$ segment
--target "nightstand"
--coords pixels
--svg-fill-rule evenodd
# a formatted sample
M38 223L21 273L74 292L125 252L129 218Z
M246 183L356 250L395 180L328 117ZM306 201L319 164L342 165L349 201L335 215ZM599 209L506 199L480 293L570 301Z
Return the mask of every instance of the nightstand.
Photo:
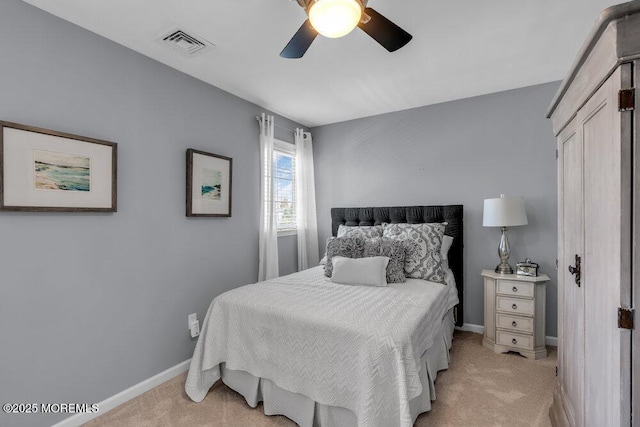
M547 357L545 341L545 304L546 282L550 280L549 276L542 274L535 277L496 273L492 270L481 270L484 281L484 332L483 345L497 353L513 351L532 359L538 359Z

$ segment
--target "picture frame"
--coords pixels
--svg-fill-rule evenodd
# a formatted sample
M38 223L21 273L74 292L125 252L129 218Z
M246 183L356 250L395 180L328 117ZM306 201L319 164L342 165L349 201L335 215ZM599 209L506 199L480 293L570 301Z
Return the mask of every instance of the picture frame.
M232 217L232 172L233 162L232 158L193 149L187 149L186 156L187 165L186 206L186 217Z
M117 143L30 126L0 120L0 211L45 212L117 212Z

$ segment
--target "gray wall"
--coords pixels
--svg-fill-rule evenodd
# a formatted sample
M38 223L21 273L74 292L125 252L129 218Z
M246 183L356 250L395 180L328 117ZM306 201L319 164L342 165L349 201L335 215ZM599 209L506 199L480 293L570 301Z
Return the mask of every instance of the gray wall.
M509 235L512 251L511 264L529 257L541 265L541 271L551 276L547 291L547 335L556 336L556 191L555 141L550 122L544 118L544 113L558 86L556 82L325 126L313 128L317 202L320 243L330 236L330 207L442 204L463 204L465 227L465 323L483 325L483 288L480 271L498 265L497 247L500 234L499 229L482 227L483 199L505 194L524 197L529 221L529 226L510 228Z
M117 142L119 146L119 176L118 213L110 214L0 213L0 402L96 403L191 357L195 342L187 335L187 315L196 311L201 321L212 298L222 292L257 280L257 252L259 216L259 160L257 115L264 110L48 14L18 0L0 1L0 119ZM185 215L185 149L191 147L234 158L233 218L186 219ZM0 415L0 425L49 425L67 416ZM277 123L294 130L296 124L277 117ZM295 260L295 253L282 255Z
M279 273L281 277L298 271L297 246L297 235L286 235L278 238L279 266Z

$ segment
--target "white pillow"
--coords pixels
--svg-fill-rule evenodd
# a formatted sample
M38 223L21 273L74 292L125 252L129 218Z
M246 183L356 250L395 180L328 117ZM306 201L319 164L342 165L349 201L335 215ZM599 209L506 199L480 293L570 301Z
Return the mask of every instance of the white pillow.
M386 269L390 258L381 256L361 258L349 258L338 256L332 257L333 269L331 282L350 285L358 285L382 287L387 286L386 275Z
M448 259L448 252L452 245L454 238L450 236L444 234L441 247L441 257L443 261L447 261Z

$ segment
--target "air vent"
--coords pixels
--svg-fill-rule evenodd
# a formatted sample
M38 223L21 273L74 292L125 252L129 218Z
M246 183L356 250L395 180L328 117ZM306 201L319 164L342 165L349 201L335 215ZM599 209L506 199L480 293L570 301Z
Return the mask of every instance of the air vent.
M180 29L175 29L160 37L158 41L168 46L173 50L185 56L191 57L201 53L213 46L212 44L201 38L199 38Z

